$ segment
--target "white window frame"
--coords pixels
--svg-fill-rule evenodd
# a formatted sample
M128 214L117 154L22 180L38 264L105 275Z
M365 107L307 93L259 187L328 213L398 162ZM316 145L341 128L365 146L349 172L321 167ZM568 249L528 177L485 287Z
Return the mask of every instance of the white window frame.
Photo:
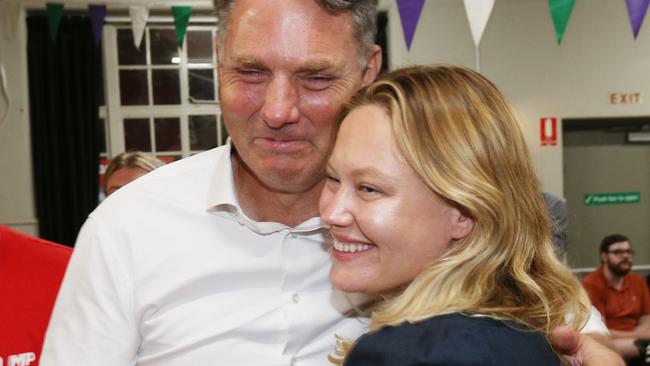
M150 94L149 99L150 105L134 106L121 106L119 75L117 35L117 30L121 28L129 28L131 24L125 23L105 24L103 32L103 54L105 99L106 107L100 107L99 115L105 119L107 151L108 158L125 151L125 141L123 120L131 118L144 118L149 119L151 144L152 152L158 156L178 156L186 157L201 151L195 150L190 150L189 137L189 115L216 115L217 143L223 141L221 121L221 112L218 101L201 103L191 103L189 95L189 89L186 41L180 51L181 58L179 78L180 82L180 105L152 105L153 92L151 86L151 74L148 78ZM155 152L153 118L180 118L181 150L174 152ZM214 25L189 25L187 30L216 30ZM151 73L149 32L145 31L147 50L146 54L149 73ZM163 22L154 24L148 24L146 28L165 28L174 27L172 22ZM218 83L217 74L215 69L215 99L218 99L217 94ZM166 68L156 64L155 69ZM178 68L175 64L169 68ZM213 54L216 66L216 56Z

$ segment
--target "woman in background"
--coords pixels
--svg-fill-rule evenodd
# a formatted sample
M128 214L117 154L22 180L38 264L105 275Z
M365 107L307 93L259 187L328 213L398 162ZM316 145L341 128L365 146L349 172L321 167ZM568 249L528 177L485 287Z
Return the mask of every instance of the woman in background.
M104 175L103 190L106 197L130 182L165 164L150 154L138 151L120 153L112 159L108 165Z
M421 66L394 71L358 93L342 114L344 118L328 166L328 178L320 202L321 218L330 225L334 243L330 280L344 291L380 294L380 300L372 311L371 332L354 343L343 341L338 351L347 366L380 365L560 365L561 361L548 343L550 330L567 322L576 330L583 325L589 313L589 302L579 283L553 253L548 219L539 186L519 126L500 92L485 78L470 70L451 66L429 67Z

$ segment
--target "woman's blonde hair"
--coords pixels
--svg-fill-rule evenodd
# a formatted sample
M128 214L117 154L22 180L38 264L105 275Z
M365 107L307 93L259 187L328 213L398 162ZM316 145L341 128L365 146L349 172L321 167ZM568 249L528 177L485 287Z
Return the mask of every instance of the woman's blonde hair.
M108 194L108 182L111 175L121 168L139 168L147 172L149 172L165 164L164 163L152 155L144 152L136 151L132 151L130 152L124 152L115 156L109 163L104 174L103 187L104 193Z
M516 321L549 336L550 330L567 322L575 329L581 328L589 314L589 302L577 279L554 255L551 242L551 224L544 205L541 191L519 126L503 96L492 83L474 71L454 66L415 66L394 71L384 75L381 79L360 91L342 111L341 120L355 107L372 104L385 108L390 116L397 144L407 162L435 193L473 219L475 225L468 236L451 244L446 252L403 289L379 302L372 315L371 330L404 322L416 322L436 315L459 312L484 315L499 319Z

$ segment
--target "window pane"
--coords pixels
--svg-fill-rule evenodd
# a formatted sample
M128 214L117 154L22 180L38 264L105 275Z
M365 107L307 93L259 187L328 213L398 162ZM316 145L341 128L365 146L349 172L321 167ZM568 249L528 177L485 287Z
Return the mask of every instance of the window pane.
M121 105L148 105L148 95L147 72L146 70L120 70L120 85Z
M146 37L143 35L139 50L135 47L132 30L129 28L127 29L118 29L117 35L118 47L118 63L121 65L146 65L146 51L147 47L146 42Z
M180 118L154 118L155 140L156 150L157 152L166 151L177 151L181 150L180 135Z
M151 55L151 63L155 65L161 65L178 64L180 61L178 54L178 50L176 38L176 34L174 29L150 29Z
M212 31L187 31L187 45L188 63L213 64L213 51L214 45L213 40Z
M214 73L212 69L204 69L200 70L188 70L189 80L189 92L191 97L200 100L214 100L215 96Z
M124 119L124 129L125 145L126 151L140 151L151 152L151 144L149 119Z
M154 69L152 72L153 98L156 105L167 104L180 104L180 92L179 69Z
M212 148L218 146L217 137L218 139L217 130L216 115L193 115L189 117L189 132L190 150L207 150Z
M102 117L99 120L99 125L97 131L97 138L99 143L100 153L101 154L106 154L106 144L105 125L105 121Z

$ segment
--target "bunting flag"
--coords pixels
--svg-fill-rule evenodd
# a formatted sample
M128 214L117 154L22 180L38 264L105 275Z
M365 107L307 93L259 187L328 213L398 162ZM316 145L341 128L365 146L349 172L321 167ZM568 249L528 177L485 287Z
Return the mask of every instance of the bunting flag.
M21 5L17 2L0 2L0 21L3 27L2 32L6 41L12 41L16 35L18 24L19 19L21 19Z
M129 7L129 12L132 23L132 29L135 48L139 49L149 15L149 7L145 5L134 5Z
M626 0L626 2L629 18L632 28L635 40L637 37L640 29L647 12L648 6L650 4L650 0Z
M94 38L95 47L99 45L101 39L104 22L106 15L107 10L106 5L88 5L88 10L91 18L91 22Z
M425 0L397 0L397 4L403 30L407 47L410 50L411 45L418 22L425 2Z
M177 41L179 48L183 48L183 42L189 21L192 10L192 6L172 6L172 12L174 17L174 21L176 32Z
M48 20L50 36L52 43L56 44L61 18L63 14L64 8L63 4L46 3L46 5Z
M465 8L472 36L476 48L478 48L484 31L488 22L492 10L494 6L495 0L464 0Z
M557 43L560 44L562 40L564 33L570 17L575 4L575 0L548 0L548 2L555 29Z

